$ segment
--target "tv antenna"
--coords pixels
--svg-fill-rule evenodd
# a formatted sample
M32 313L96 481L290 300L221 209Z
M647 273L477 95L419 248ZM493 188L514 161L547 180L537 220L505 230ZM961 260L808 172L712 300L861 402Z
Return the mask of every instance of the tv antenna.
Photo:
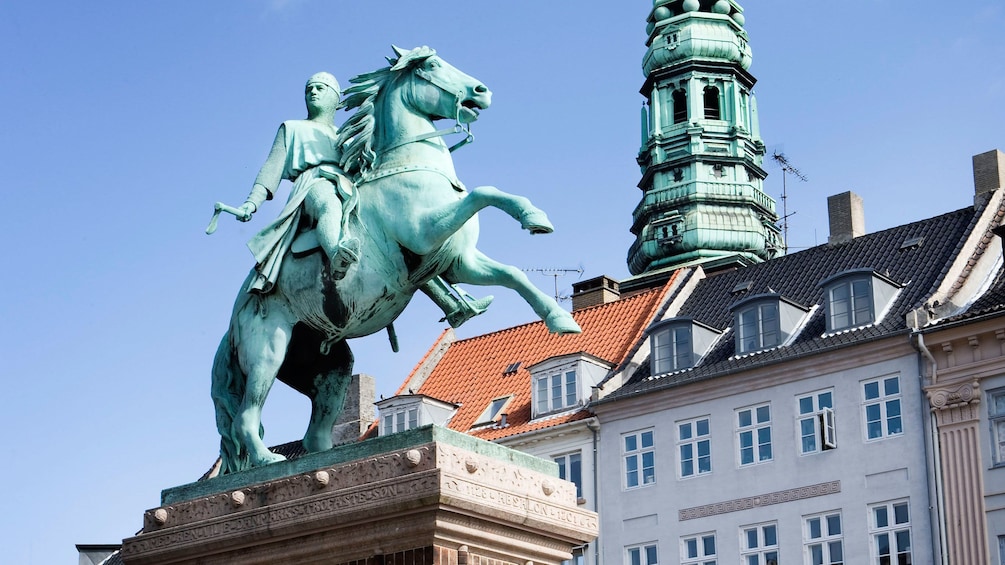
M807 177L788 161L784 154L776 150L772 155L772 159L778 163L783 173L783 191L781 196L783 207L782 224L783 238L786 248L788 248L788 219L790 215L787 210L787 193L786 178L789 173L802 182L807 182Z
M536 272L548 276L552 276L554 280L554 297L557 302L568 300L570 296L561 296L558 289L557 280L559 276L563 276L574 272L580 275L585 271L582 266L575 269L567 268L533 268L521 269L525 272Z

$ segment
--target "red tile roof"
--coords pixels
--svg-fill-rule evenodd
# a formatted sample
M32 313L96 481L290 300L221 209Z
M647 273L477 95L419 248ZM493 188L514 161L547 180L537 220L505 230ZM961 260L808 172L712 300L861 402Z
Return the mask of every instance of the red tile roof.
M582 309L572 314L583 330L581 334L561 336L549 333L543 322L538 321L451 343L420 388L414 392L461 405L447 427L488 440L524 433L590 417L590 413L584 410L531 421L531 376L527 367L557 356L585 353L606 361L615 366L620 365L655 317L670 289L679 277L675 274L664 286L610 303ZM508 426L504 428L486 426L471 430L472 425L493 400L511 394L513 398L506 410L508 417ZM442 341L442 335L423 358L427 360ZM515 362L521 362L517 372L503 374ZM421 362L412 372L403 389L422 368Z

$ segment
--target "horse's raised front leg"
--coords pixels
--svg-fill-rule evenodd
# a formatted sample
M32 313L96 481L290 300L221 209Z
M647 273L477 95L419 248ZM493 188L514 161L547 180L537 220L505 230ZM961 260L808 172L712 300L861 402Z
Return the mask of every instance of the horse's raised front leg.
M552 333L565 334L581 333L581 329L570 313L564 309L552 298L533 285L522 271L515 267L497 262L476 249L473 249L458 259L448 274L448 278L454 282L478 285L499 285L515 290L532 308L537 315L541 318Z
M481 186L473 189L465 196L456 201L431 211L423 221L417 224L419 228L405 244L412 251L421 255L427 254L443 245L449 237L458 231L479 211L488 207L498 208L520 222L522 228L534 234L551 233L554 229L545 212L535 206L525 197L509 194L491 186Z
M261 437L261 413L267 396L276 378L285 356L290 339L293 325L278 308L270 308L262 315L258 299L249 301L237 315L235 344L241 369L246 376L245 390L239 409L233 423L235 436L247 451L249 467L255 467L286 459L282 456L268 450Z

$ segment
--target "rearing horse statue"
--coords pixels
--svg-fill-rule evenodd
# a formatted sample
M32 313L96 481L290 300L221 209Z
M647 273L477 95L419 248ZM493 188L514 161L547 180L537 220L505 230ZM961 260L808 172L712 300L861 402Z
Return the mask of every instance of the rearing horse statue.
M569 313L531 283L519 269L493 260L475 248L478 232L476 213L486 207L500 208L533 234L553 231L545 213L525 199L485 185L467 191L455 175L451 154L434 122L446 118L469 121L490 104L491 93L482 83L452 67L426 46L407 51L395 49L397 58L388 60L392 66L351 79L355 86L347 90L346 107L357 109L340 131L341 167L355 179L358 196L357 212L347 224L360 242L360 256L339 281L333 279L321 253L301 255L291 252L285 257L273 291L265 294L240 293L234 305L230 325L219 346L212 369L212 393L221 440L222 473L234 472L284 459L268 450L263 440L261 409L276 378L312 399L312 414L302 445L312 453L332 448L331 429L341 411L354 360L346 340L378 332L394 322L419 286L438 276L450 283L503 286L515 290L545 322L551 333L577 333L581 330ZM255 274L254 269L242 289Z

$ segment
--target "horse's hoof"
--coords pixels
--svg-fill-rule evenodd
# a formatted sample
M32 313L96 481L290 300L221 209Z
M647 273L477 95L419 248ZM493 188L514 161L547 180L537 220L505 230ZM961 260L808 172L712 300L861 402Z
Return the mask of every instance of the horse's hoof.
M554 229L547 216L541 209L533 209L527 211L522 214L520 219L522 228L527 230L532 234L543 234L552 233Z
M570 313L560 309L548 315L544 321L550 332L562 335L571 334L579 334L582 330Z
M267 454L258 456L252 458L251 465L253 468L287 460L285 456L268 451Z

